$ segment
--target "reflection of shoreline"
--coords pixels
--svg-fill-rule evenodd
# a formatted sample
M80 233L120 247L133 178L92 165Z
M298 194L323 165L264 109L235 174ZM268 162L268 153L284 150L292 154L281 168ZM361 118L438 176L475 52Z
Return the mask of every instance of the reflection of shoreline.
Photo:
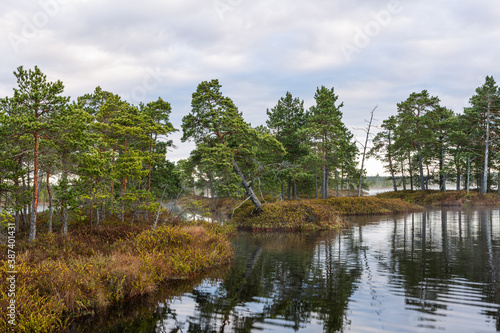
M330 332L341 331L364 332L368 331L385 332L495 331L495 326L499 321L500 305L497 286L499 261L500 209L462 209L449 207L430 209L424 212L386 216L352 216L352 226L340 231L281 233L277 232L263 233L237 232L234 241L236 256L232 265L215 280L207 279L192 288L188 286L173 298L167 296L152 313L144 307L145 318L119 327L120 331L139 331L139 327L149 326L151 331L189 331L189 327L195 327L200 331L213 331L214 327L227 329L219 331L237 331L244 324L248 327L258 327L262 331L286 332L305 331Z

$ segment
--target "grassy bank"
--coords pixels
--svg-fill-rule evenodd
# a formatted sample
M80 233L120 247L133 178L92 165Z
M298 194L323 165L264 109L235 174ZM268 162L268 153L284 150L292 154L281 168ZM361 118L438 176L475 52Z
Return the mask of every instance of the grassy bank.
M272 230L270 229L293 230L322 230L339 228L345 225L342 216L351 215L376 215L400 213L421 210L423 207L403 201L399 199L386 199L371 197L362 197L358 198L348 197L330 198L325 200L317 199L277 202L263 205L262 211L257 213L251 205L247 204L238 210L234 217L234 221L238 228Z
M96 230L81 228L64 238L55 234L39 236L35 242L31 243L20 240L16 243L16 324L14 332L49 332L62 330L72 318L94 313L127 300L130 300L155 291L162 282L174 279L189 279L210 268L229 262L233 254L229 240L229 228L206 224L194 226L163 226L155 230L144 226L121 225L117 226L103 226ZM11 270L6 261L1 261L0 278L5 282ZM0 307L7 310L9 299L6 288L2 288L0 296ZM0 331L7 332L13 327L7 323L8 318L3 314L0 319ZM3 245L0 250L7 254L7 248Z
M425 206L458 206L458 207L466 205L471 206L500 206L500 195L493 193L482 194L476 191L471 191L468 193L465 191L453 191L441 192L436 190L416 191L407 190L405 191L389 192L381 193L376 196L379 198L397 198L412 203Z

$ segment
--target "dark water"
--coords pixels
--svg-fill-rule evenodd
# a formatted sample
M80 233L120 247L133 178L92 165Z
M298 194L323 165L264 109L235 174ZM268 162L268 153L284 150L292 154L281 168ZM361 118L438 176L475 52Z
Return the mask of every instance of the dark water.
M500 214L498 210L472 211L439 210L396 217L364 218L352 218L353 227L339 232L294 233L290 234L269 233L261 234L240 233L235 240L236 260L221 278L206 279L179 296L166 298L139 320L117 326L113 331L142 332L395 332L494 332L500 330Z

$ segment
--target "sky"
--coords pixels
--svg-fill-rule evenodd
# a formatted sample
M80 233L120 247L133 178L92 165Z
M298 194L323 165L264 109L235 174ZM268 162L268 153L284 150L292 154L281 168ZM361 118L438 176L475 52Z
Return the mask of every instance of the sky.
M359 141L363 142L370 112L376 105L375 126L397 111L397 104L407 99L411 93L426 90L433 96L439 96L442 105L460 113L488 74L500 79L498 62L500 58L500 2L491 0L464 1L458 0L344 0L167 0L116 1L102 0L3 0L0 4L0 97L11 96L16 83L13 73L19 65L27 69L38 66L50 81L61 80L65 86L64 95L73 99L93 91L97 86L121 96L132 104L154 101L160 97L172 104L171 122L179 130L184 116L190 112L191 96L200 82L217 78L222 86L222 93L233 100L247 121L254 126L266 124L266 110L274 107L287 91L303 100L306 108L314 105L314 93L318 87L334 88L342 103L343 121ZM174 161L188 156L194 144L180 142L181 131L170 136L177 148L168 153L167 158ZM367 164L367 175L383 174L381 162L371 159Z

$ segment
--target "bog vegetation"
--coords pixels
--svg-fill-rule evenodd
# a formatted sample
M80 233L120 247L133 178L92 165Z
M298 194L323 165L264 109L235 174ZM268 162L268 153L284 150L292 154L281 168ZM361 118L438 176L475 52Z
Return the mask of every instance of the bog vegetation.
M431 202L479 200L497 203L487 195L500 181L500 92L493 78L489 76L470 99L470 105L463 110L452 110L440 105L440 100L426 91L416 92L397 105L397 114L383 121L369 154L384 161L394 190L422 190L393 192L385 198L331 198L358 193L367 185L364 168L358 169L359 149L353 135L343 122L342 103L333 88L318 87L314 95L314 105L306 109L302 100L288 92L268 110L265 125L251 126L231 99L223 94L218 80L202 81L192 95L191 112L182 119L182 140L196 143L188 158L174 163L168 160L168 151L172 144L169 135L176 131L170 120L171 106L164 98L135 106L116 94L97 87L93 91L73 99L65 95L62 81L51 82L38 67L26 70L21 66L14 72L17 82L12 95L0 100L0 228L16 235L16 251L18 321L24 330L46 332L64 327L67 318L93 312L116 302L152 291L166 278L185 278L228 261L231 255L227 229L216 225L183 227L168 225L162 202L180 199L207 217L220 210L234 217L239 226L263 229L322 229L342 226L341 216L349 214L382 214L420 209L399 199L424 204ZM435 184L445 193L447 184L453 177L459 195L423 192ZM6 280L8 262L2 258L0 276ZM7 296L2 289L1 308L6 308ZM1 252L7 253L5 238L1 238ZM5 318L1 318L0 329L6 328ZM47 209L39 214L41 200ZM476 186L481 196L469 190ZM365 157L366 143L361 158Z
M125 300L129 300L155 291L161 283L174 279L189 279L211 268L230 262L233 254L229 239L232 229L214 224L202 224L187 226L161 226L155 230L146 225L115 224L102 226L98 229L83 226L76 232L70 232L64 237L59 234L42 234L34 242L22 241L18 244L16 294L16 330L20 332L49 332L61 330L74 318L95 313ZM0 319L0 330L7 333L13 326L7 323L8 318L4 315ZM5 281L9 274L6 260L1 262L0 277ZM1 303L3 309L7 308L8 299L5 289L1 289ZM2 245L1 250L7 251Z
M265 205L263 210L257 211L250 205L243 206L234 216L234 221L238 227L245 229L258 230L276 230L276 229L297 231L308 230L321 230L336 229L345 226L343 216L352 215L379 215L403 213L422 210L422 207L402 200L398 198L354 197L333 197L325 200L319 199L310 199L270 203Z
M376 196L380 198L391 199L400 199L412 203L425 206L468 206L472 207L489 206L500 206L500 195L496 193L487 193L483 194L478 191L470 191L468 192L464 190L458 191L446 191L448 192L434 190L418 191L405 190L404 191L381 193Z

